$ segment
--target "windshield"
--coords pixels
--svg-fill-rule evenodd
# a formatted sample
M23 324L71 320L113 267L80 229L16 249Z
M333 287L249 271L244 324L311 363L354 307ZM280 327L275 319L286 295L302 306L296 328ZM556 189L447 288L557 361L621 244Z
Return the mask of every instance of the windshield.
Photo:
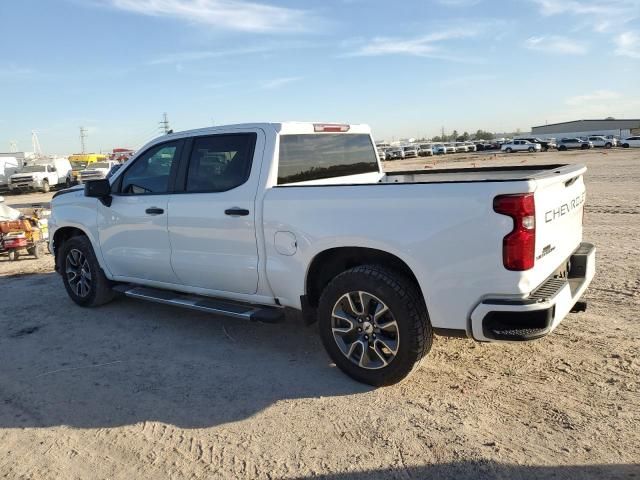
M85 169L88 164L88 162L84 161L85 162L75 161L73 162L71 162L73 170L74 169Z
M105 162L97 162L92 165L91 168L110 168L110 167L109 163Z
M28 173L33 172L46 172L46 167L41 165L36 165L34 166L28 166L23 169L22 172Z

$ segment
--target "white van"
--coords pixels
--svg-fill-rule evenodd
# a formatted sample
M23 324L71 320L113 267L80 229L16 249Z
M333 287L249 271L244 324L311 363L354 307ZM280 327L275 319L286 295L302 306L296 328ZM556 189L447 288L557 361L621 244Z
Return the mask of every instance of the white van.
M0 188L8 188L9 181L11 176L21 170L21 162L15 157L0 157Z
M67 158L56 158L44 161L40 160L24 167L20 173L15 174L10 177L9 187L12 192L35 190L46 192L55 187L67 187L71 186L71 165Z

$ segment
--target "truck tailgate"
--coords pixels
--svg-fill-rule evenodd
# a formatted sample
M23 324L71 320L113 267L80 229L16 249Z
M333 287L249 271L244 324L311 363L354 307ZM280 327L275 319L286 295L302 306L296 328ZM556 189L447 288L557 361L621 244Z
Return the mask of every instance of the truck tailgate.
M537 272L535 281L541 282L549 276L565 262L582 241L582 232L583 212L585 201L585 187L583 177L586 167L578 170L574 169L568 172L556 172L555 176L537 179L535 191L536 225L535 270Z

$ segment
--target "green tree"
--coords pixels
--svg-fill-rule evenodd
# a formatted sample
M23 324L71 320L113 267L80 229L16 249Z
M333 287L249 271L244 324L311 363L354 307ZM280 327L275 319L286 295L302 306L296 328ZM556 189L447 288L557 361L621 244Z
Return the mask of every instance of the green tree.
M457 131L458 130L453 130L453 131L450 137L450 141L457 141L457 139L459 135Z

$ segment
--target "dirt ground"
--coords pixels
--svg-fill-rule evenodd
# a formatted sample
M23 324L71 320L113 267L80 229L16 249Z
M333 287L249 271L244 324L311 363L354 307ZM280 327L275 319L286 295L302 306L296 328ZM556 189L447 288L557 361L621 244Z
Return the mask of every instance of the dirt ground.
M640 150L512 155L509 163L582 162L588 164L585 238L598 246L598 273L586 296L588 312L570 315L550 337L531 343L494 345L437 337L431 353L416 374L397 386L377 390L355 383L331 365L314 327L306 328L292 319L277 325L251 324L124 299L95 310L83 310L68 300L59 277L52 271L52 258L12 262L0 257L0 478L85 478L108 479L211 478L458 479L534 479L640 478L640 325ZM503 155L466 155L447 163L505 164ZM9 205L44 201L46 196L6 197ZM424 168L425 160L391 163L387 169ZM443 163L443 159L426 160L427 165Z

